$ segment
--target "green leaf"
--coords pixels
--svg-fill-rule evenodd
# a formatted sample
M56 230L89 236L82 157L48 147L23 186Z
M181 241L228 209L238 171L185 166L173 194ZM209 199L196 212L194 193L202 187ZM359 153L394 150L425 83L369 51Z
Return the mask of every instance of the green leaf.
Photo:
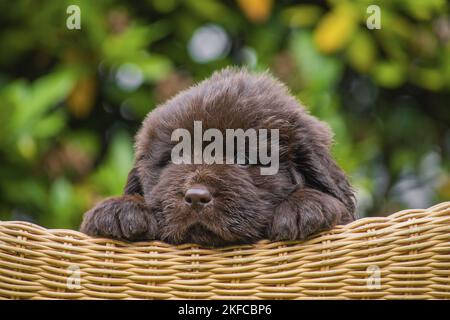
M172 70L173 68L172 62L166 57L161 55L152 54L148 54L144 53L136 62L139 67L140 67L146 81L152 82L164 79Z
M124 132L119 132L114 137L110 145L106 159L94 174L93 177L93 181L101 192L107 195L117 195L122 193L127 179L128 174L132 167L133 163L133 150L132 139Z
M52 223L62 226L65 225L69 225L70 218L72 209L71 205L72 199L72 192L73 194L72 186L65 178L60 178L53 182L50 189L49 198L49 204L52 214L53 219Z
M42 119L36 123L32 130L32 135L38 138L46 138L54 136L60 132L64 127L66 123L65 116L63 112L57 112L50 115Z
M295 32L291 39L291 50L297 63L298 69L304 82L304 85L310 88L320 89L324 90L335 84L338 81L342 71L342 63L334 57L323 55L317 51L314 44L312 34L309 32L303 31L301 32Z
M192 10L204 18L214 21L220 20L228 14L228 8L216 0L189 0L184 3Z
M30 87L24 87L22 82L13 87L12 96L16 111L12 120L13 127L17 130L29 129L33 124L38 122L43 115L58 103L62 101L69 93L75 83L75 73L68 69L60 70L38 79Z
M395 88L403 84L406 78L406 71L404 67L400 64L393 61L382 61L377 64L374 68L372 74L376 81L382 86L390 88Z
M355 36L349 45L346 52L348 58L351 65L358 71L362 73L367 73L376 61L377 52L376 46L372 38L367 31L359 31Z
M281 19L283 23L291 27L305 27L314 25L316 23L323 12L323 10L321 7L314 5L294 5L282 10L281 15Z

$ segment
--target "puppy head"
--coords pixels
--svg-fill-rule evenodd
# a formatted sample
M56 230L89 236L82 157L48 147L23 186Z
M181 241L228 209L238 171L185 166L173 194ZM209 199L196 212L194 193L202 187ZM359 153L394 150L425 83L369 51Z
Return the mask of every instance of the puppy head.
M193 87L180 93L148 115L136 137L136 166L130 173L125 193L140 193L157 218L160 228L160 239L172 243L192 242L212 246L251 242L263 238L275 207L293 190L300 184L310 183L328 192L340 193L340 189L328 168L334 164L327 153L331 140L331 133L327 126L307 114L294 98L290 96L284 86L266 74L253 75L241 70L226 69ZM225 137L227 129L256 129L277 130L279 138L277 143L279 162L277 174L261 175L262 164L196 164L192 163L176 164L171 161L172 151L177 143L170 138L176 129L183 129L195 136L195 121L201 122L203 131L210 129L219 130ZM305 170L301 168L304 164L312 167Z

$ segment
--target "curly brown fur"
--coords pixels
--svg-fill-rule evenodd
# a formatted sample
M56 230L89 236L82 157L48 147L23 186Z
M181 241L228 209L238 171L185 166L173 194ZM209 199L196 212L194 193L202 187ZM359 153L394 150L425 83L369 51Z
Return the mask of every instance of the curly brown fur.
M246 71L229 68L215 73L208 79L181 93L149 113L136 137L136 159L134 168L130 172L124 196L107 199L86 213L80 230L90 235L132 240L158 239L171 243L193 242L208 246L219 246L238 243L251 243L263 238L278 239L303 239L322 230L355 220L355 202L352 189L345 175L329 154L333 136L328 126L307 113L282 84L267 74L251 74ZM235 164L174 164L170 162L171 149L176 143L171 140L171 133L179 127L193 132L194 121L202 121L203 129L216 128L225 133L225 129L279 129L280 165L278 173L274 175L261 175L257 164L245 167ZM214 199L200 211L190 208L184 200L185 192L195 184L205 185Z

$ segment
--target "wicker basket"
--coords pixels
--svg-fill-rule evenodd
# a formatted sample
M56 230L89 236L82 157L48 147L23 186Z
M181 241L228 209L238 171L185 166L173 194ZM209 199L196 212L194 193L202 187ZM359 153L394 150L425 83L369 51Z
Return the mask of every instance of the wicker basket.
M30 223L18 222L0 222L0 299L89 299L103 298L112 299L135 298L170 299L197 298L204 299L298 299L311 298L328 299L332 298L397 299L450 299L450 201L425 210L406 210L387 217L361 219L348 225L325 232L305 242L274 242L263 241L255 245L229 247L222 249L206 249L190 244L174 246L159 242L137 243L129 244L106 239L94 239L75 231L65 230L48 230Z

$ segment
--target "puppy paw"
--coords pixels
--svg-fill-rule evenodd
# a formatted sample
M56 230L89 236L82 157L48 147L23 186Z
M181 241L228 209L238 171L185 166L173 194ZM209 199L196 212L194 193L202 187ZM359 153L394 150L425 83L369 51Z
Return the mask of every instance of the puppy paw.
M302 191L301 193L292 195L278 206L275 211L272 222L268 229L268 237L273 240L302 240L322 231L332 229L335 225L341 221L341 217L348 216L346 207L339 200L315 190Z
M129 241L146 240L156 239L157 233L157 221L145 204L142 197L134 195L132 196L126 196L110 198L100 203L85 214L80 230L90 236L103 237Z

